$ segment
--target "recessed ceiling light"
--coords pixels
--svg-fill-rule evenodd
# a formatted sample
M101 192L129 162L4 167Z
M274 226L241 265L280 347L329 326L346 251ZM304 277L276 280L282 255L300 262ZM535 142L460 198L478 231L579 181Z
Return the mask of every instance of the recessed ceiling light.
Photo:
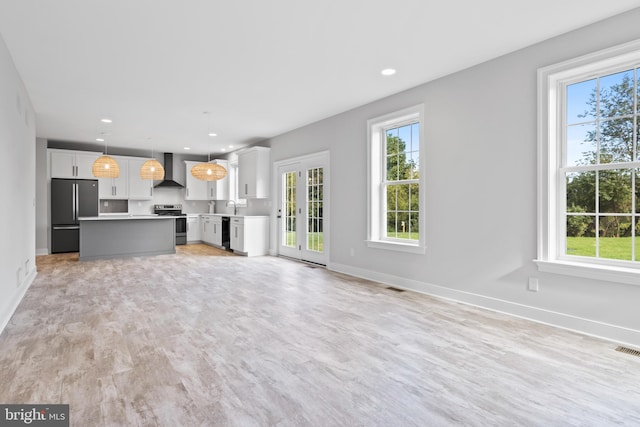
M229 145L229 148L234 148L234 146L233 145Z
M218 135L215 133L210 133L209 132L208 136L214 137Z
M190 150L190 147L184 147L184 150Z
M222 148L221 151L224 152L227 150L224 148Z
M107 118L103 118L102 120L101 118L101 122L106 123L112 123L112 120Z
M96 138L96 141L100 142L104 142L104 139L102 138Z
M396 72L396 70L391 68L387 68L382 70L381 73L384 76L390 76L395 74Z

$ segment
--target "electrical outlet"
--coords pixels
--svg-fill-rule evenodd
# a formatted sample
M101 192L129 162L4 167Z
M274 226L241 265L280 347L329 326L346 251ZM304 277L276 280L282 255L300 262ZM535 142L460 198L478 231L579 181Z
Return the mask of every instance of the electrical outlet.
M532 292L538 292L539 288L538 278L536 277L530 277L528 283L528 290Z
M104 201L103 204L104 207L108 207L108 201Z
M16 286L19 287L20 287L21 283L22 283L21 276L22 269L20 268L18 268L16 272L16 281L17 279Z
M29 274L30 269L29 264L30 260L28 258L25 262L25 276Z

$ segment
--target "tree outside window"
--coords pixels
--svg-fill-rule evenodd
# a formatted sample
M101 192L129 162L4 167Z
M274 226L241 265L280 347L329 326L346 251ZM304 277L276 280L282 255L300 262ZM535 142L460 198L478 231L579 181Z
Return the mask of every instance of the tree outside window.
M566 87L566 103L565 156L564 169L566 189L566 254L570 255L634 261L640 260L640 246L636 236L640 236L640 171L638 163L638 70L628 69L623 71L571 84Z
M386 175L383 183L386 199L385 209L386 227L386 237L396 239L419 240L419 122L405 125L385 130Z

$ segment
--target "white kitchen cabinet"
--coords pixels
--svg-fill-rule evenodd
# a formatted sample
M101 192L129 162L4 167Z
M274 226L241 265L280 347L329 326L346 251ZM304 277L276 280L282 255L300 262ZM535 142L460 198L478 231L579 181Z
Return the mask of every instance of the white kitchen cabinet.
M201 220L200 215L191 215L187 214L187 243L193 242L197 242L202 241L202 233Z
M130 200L151 200L153 196L153 180L146 180L141 178L140 174L140 170L143 164L150 159L142 158L128 158L128 196Z
M118 164L120 172L118 178L99 178L99 199L128 199L129 194L128 191L129 183L128 176L129 166L128 157L118 156L111 156Z
M198 164L203 162L184 161L185 165L186 174L185 183L186 181L185 190L185 200L209 200L208 193L208 181L200 180L194 177L191 173L191 168L197 164Z
M238 152L238 194L240 198L269 198L270 168L270 149L266 147L254 147Z
M252 256L267 255L269 247L269 216L248 216L244 217L232 216L230 228L230 246L233 251L248 256Z
M212 244L218 247L222 247L222 216L214 216L211 223L213 228L212 237Z
M229 164L227 160L216 159L210 161L210 163L217 164L225 168L227 175L222 179L207 182L208 194L208 199L213 200L229 200Z
M92 170L93 163L103 154L96 152L86 152L66 150L59 150L49 149L50 161L50 172L52 178L88 179L95 179Z
M210 245L218 247L222 247L222 217L219 215L205 214L201 214L202 228L202 241Z
M205 243L212 245L214 244L214 237L213 230L214 232L213 223L214 215L201 215L202 232L201 236L202 238L201 240Z

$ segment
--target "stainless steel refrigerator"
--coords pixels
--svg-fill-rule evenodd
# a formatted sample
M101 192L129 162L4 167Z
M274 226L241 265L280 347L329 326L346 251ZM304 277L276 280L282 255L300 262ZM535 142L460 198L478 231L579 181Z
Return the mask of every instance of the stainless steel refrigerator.
M51 249L52 253L79 252L79 217L92 216L97 216L99 204L98 187L98 180L51 179L51 186Z

